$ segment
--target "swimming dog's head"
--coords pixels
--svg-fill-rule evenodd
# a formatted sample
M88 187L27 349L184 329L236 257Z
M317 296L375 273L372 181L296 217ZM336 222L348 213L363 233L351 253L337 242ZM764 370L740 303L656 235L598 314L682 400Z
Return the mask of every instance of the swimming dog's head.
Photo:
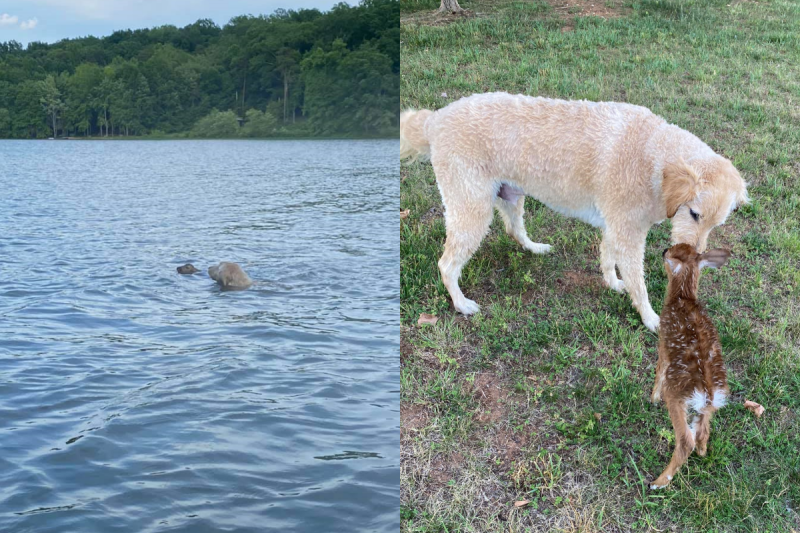
M685 243L695 246L700 254L706 250L709 232L715 227L723 224L732 211L741 205L748 202L746 184L732 163L727 159L720 156L710 159L687 162L680 160L667 164L663 172L662 192L668 218L672 219L672 244Z

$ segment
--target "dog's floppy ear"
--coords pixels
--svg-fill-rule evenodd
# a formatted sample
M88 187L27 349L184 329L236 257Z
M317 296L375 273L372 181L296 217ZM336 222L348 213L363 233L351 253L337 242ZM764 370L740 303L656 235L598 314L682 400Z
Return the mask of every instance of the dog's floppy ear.
M723 249L712 249L698 256L698 265L700 269L707 268L718 268L724 265L731 256L731 251Z
M691 167L690 167L682 160L667 164L663 171L662 192L665 203L668 218L673 218L679 207L692 199L696 196L700 179Z
M735 207L737 208L743 205L750 203L750 200L747 193L747 188L748 184L743 180L740 174L731 161L727 159L723 159L724 163L723 171L727 176L729 181L733 182L733 186L736 190L735 203Z

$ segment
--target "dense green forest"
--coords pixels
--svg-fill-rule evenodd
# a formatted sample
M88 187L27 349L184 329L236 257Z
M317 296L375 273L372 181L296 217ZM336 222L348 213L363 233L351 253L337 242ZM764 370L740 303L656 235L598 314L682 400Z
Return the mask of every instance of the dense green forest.
M399 107L399 0L363 0L357 7L341 3L324 13L317 10L279 10L268 16L238 16L221 28L208 19L184 27L164 26L148 29L118 31L109 36L67 39L51 44L32 42L26 47L15 41L0 42L0 138L157 136L228 137L306 136L377 136L397 134Z

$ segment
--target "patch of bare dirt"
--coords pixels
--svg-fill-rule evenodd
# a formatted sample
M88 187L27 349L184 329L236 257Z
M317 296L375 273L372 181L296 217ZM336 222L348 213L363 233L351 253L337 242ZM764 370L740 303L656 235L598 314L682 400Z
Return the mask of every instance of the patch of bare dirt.
M402 364L409 358L413 355L413 351L414 349L412 343L408 339L408 334L402 334L400 338L400 360Z
M566 33L574 30L574 18L579 16L584 17L593 16L605 19L621 17L626 14L626 10L620 1L608 2L604 0L545 0L559 16L563 18L565 22L561 30L562 32Z
M442 218L444 213L442 206L435 206L430 209L424 214L419 219L421 223L425 224L429 224L439 218Z
M401 424L401 439L409 433L417 431L427 426L430 420L430 415L426 407L422 405L405 403L401 402L400 416Z
M506 416L508 410L505 401L508 396L508 392L501 388L500 380L494 374L488 373L483 373L476 375L472 389L473 395L477 402L480 404L481 408L477 418L480 423L485 424L493 424L502 419Z
M592 291L602 288L602 279L597 275L579 271L565 271L561 277L555 281L558 285L568 292L572 292L578 290L584 291L588 289Z
M569 19L576 17L598 17L605 19L621 17L625 14L625 8L621 2L607 2L603 0L545 0L553 9L557 13L563 17ZM575 28L570 19L565 27ZM569 31L562 28L562 31Z
M429 26L445 26L459 21L478 17L483 14L470 10L465 9L458 13L442 13L437 10L429 11L420 11L401 16L401 25L407 24L411 24Z
M528 437L526 433L522 432L514 432L505 428L498 428L492 439L493 448L497 450L504 460L505 465L509 465L520 457L528 444Z
M458 452L447 454L440 454L433 458L430 465L429 476L429 481L434 485L442 486L446 484L451 480L457 478L460 471L463 467L464 460L464 456Z

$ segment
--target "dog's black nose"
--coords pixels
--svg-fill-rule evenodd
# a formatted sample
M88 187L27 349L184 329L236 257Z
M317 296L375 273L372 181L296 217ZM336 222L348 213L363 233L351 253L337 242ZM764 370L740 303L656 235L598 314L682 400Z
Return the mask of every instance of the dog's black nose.
M665 255L669 250L669 248L665 249L664 250L662 253L662 259Z

